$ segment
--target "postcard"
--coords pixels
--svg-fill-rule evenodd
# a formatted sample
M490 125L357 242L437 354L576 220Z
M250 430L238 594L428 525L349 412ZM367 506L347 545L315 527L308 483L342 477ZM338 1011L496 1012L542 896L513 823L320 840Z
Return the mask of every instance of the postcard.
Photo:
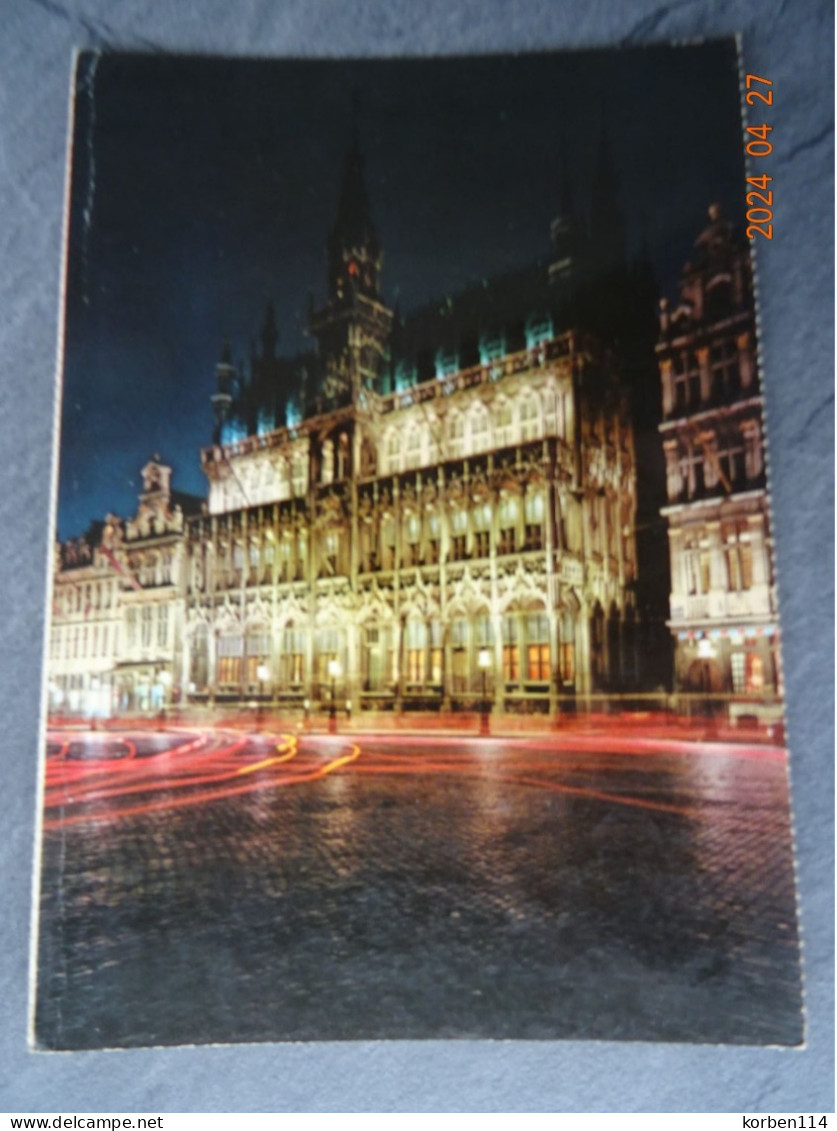
M277 61L87 52L77 56L72 133L56 510L46 666L33 1045L47 1050L269 1041L445 1038L590 1039L799 1046L804 1032L781 658L752 245L772 239L772 77L750 73L734 39L681 46L463 58Z

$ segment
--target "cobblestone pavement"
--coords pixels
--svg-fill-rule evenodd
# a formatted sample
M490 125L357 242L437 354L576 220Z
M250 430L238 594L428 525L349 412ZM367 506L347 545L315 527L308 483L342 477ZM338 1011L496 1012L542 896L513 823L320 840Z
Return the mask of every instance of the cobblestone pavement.
M294 737L211 734L51 736L47 773L36 1030L41 1047L62 1048L275 1040L452 1037L621 1039L795 1045L803 1039L785 753L770 747L628 739L617 734L509 739L409 736Z

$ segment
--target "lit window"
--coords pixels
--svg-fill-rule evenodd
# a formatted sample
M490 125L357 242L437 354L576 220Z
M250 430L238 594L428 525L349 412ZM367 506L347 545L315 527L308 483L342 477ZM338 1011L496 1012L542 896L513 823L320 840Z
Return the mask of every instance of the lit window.
M505 616L502 623L503 653L503 668L504 680L508 683L517 683L519 679L518 621L516 616Z
M421 463L422 443L422 435L421 430L418 425L414 425L408 432L406 450L407 466L412 467L416 467Z
M501 501L499 511L500 539L498 550L499 554L512 554L516 551L517 543L517 530L519 511L518 501L513 498L506 498Z
M427 632L425 622L415 620L407 622L405 647L406 655L406 680L408 684L420 684L424 682L425 672L425 654L427 642Z
M235 685L240 685L242 674L243 640L240 634L226 634L220 636L218 642L218 684Z
M463 511L456 511L451 518L451 554L454 559L464 559L467 555L467 528L468 524L467 513Z
M474 408L471 418L470 437L472 451L485 451L490 445L490 430L488 412L484 405Z
M524 442L537 438L541 432L539 407L537 399L534 395L524 396L520 404L520 416L521 438Z
M481 558L488 557L490 553L492 513L491 505L482 504L475 507L473 513L474 535L474 555Z
M765 682L764 677L764 666L762 657L758 654L754 652L748 652L746 659L746 691L752 693L759 693L763 691Z
M742 693L745 689L745 655L741 652L733 652L730 657L733 692L738 693Z
M259 679L259 668L265 666L270 650L270 636L264 629L252 629L247 632L245 644L246 660L245 681L250 685L259 686L264 682Z
M464 422L462 416L458 413L454 413L448 417L446 428L447 454L448 458L458 458L462 456L464 443Z
M513 441L513 418L512 405L504 399L497 404L494 417L495 424L496 446L500 448L511 445Z
M728 592L736 592L750 589L752 585L752 546L750 540L748 523L745 519L737 522L722 522L721 535L726 563Z
M545 682L549 680L550 672L549 637L548 622L546 614L530 614L526 619L527 653L527 678L532 681Z
M542 493L527 494L525 498L525 542L524 549L529 550L542 550L544 542L544 501Z
M303 679L305 643L304 631L298 628L289 627L283 632L282 643L282 654L280 660L280 668L282 681L288 685L297 685L302 683Z

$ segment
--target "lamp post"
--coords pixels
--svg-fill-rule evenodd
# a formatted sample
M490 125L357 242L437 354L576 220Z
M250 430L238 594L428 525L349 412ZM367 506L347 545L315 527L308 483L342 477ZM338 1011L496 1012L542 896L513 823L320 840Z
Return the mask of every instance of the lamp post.
M329 728L330 733L336 733L337 729L336 706L336 680L340 677L341 671L340 662L336 659L331 659L328 664L328 673L331 679L331 700L330 705Z
M264 706L265 686L270 678L270 670L266 664L262 663L258 665L256 674L259 682L260 688L259 704L257 714L257 722L260 727L263 721Z
M491 654L488 648L483 648L479 650L478 659L478 665L482 674L482 693L480 723L480 734L485 735L489 734L489 717L486 691L487 671L491 664Z

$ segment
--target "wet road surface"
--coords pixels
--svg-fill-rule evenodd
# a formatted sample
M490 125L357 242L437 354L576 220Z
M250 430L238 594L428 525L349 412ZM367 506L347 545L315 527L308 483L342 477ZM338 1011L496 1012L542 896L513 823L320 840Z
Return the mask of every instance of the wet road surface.
M162 733L50 733L47 762L36 1033L42 1048L72 1048L278 1040L396 1038L589 1038L795 1045L803 1039L785 752L768 746L645 739L609 732L510 739L398 735L306 736L183 728Z

